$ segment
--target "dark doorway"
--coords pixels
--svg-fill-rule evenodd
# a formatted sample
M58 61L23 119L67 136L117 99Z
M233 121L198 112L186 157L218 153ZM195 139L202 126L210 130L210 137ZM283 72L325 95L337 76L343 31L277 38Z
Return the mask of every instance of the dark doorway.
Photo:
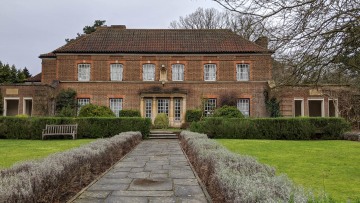
M14 116L18 115L19 101L20 100L5 100L6 102L6 116Z
M295 100L295 117L302 116L303 116L303 100Z
M309 100L308 105L309 103L309 116L312 117L322 117L323 113L322 115L322 105L323 101L321 100Z

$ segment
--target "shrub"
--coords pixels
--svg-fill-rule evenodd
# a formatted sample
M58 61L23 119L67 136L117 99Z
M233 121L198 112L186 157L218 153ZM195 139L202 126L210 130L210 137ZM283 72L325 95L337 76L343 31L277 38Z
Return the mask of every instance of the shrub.
M262 118L242 119L230 118L232 119L227 119L216 117L211 117L195 123L191 123L190 130L195 132L206 133L209 137L218 138L252 139L274 139L297 140L322 139L342 139L342 134L351 127L344 119L340 118Z
M141 117L140 111L136 110L121 110L119 113L119 117Z
M238 107L230 106L225 105L220 108L216 109L213 115L213 117L217 117L232 118L244 118L243 114L236 108Z
M88 104L82 107L81 108L79 112L79 117L115 117L114 113L112 111L109 107L104 106L100 106L92 104Z
M192 110L187 110L186 113L185 117L187 123L188 122L200 121L200 118L201 120L203 114L202 110L198 109L194 109Z
M164 113L160 113L159 115L158 113L154 121L154 127L157 129L164 129L168 128L169 124L169 120L167 115Z
M145 137L149 135L150 131L151 124L151 120L146 118L80 118L58 117L31 117L27 118L9 117L0 117L0 138L13 139L41 139L42 131L45 128L46 124L73 124L77 123L78 127L77 138L95 138L110 137L119 133L129 131L140 131Z
M213 202L307 202L308 198L300 188L296 186L284 175L276 176L275 169L267 165L259 163L253 158L248 156L238 155L230 152L215 141L207 139L207 135L186 131L182 131L180 135L181 144L190 161L193 165L197 173L211 195Z
M76 112L76 108L72 108L69 104L68 106L66 106L62 108L61 109L57 114L57 116L62 117L72 117L76 116L77 110Z
M66 89L64 89L60 91L55 100L56 102L56 115L63 116L68 116L73 117L71 116L76 116L76 110L77 106L76 95L77 95L76 91L70 88ZM66 111L66 113L71 113L71 115L64 114L65 112L63 111Z
M51 155L41 160L30 161L18 164L11 168L0 171L0 202L66 202L69 194L75 195L82 188L87 185L95 178L115 163L141 141L141 132L128 132L106 139L100 139L86 145L67 151ZM79 190L73 192L74 188Z

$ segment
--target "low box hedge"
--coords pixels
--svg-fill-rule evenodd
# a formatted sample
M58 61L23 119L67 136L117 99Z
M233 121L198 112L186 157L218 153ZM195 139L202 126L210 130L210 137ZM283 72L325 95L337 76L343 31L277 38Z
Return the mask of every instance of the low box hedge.
M150 132L151 120L146 118L133 117L133 118L86 118L52 117L31 117L27 118L15 117L0 117L0 138L5 139L41 139L42 131L45 128L46 124L78 124L78 129L77 138L98 138L109 137L113 136L122 132L133 131L140 131L144 137L148 136Z
M271 139L294 140L327 139L343 139L342 134L346 131L350 129L350 124L342 118L266 118L257 118L237 119L239 118L230 119L215 117L207 118L201 121L192 123L190 127L191 131L202 133L206 133L209 137L216 138L249 139Z
M52 202L65 202L85 187L135 147L142 140L142 136L140 132L125 132L110 138L100 139L86 145L66 151L52 154L43 159L32 160L16 164L11 168L0 171L0 202L35 202L39 203Z

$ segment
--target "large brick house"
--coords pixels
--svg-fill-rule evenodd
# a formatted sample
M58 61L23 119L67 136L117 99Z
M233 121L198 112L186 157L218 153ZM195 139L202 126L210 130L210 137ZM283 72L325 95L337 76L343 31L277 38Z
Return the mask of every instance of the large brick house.
M80 106L90 103L108 106L117 114L121 109L133 109L140 110L143 117L155 118L158 113L167 113L172 126L180 126L184 121L185 113L187 109L204 108L205 114L209 114L217 106L224 95L231 95L237 98L237 107L245 115L253 117L264 117L268 115L266 110L264 91L269 89L269 82L272 78L272 51L267 48L267 38L260 38L255 42L248 41L229 30L193 30L161 29L128 29L122 25L98 27L95 32L80 37L49 53L40 55L42 62L42 72L26 84L22 86L1 86L4 98L4 115L11 115L31 112L32 115L50 115L54 113L53 102L54 98L59 90L70 88L76 90L78 102ZM298 105L295 101L294 106Z

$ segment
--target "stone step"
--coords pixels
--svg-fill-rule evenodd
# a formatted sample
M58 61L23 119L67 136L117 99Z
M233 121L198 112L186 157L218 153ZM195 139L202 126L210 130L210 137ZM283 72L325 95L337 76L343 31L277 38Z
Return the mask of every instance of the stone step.
M165 131L157 130L155 131L151 131L149 137L151 139L178 139L178 133L171 132L169 131Z

